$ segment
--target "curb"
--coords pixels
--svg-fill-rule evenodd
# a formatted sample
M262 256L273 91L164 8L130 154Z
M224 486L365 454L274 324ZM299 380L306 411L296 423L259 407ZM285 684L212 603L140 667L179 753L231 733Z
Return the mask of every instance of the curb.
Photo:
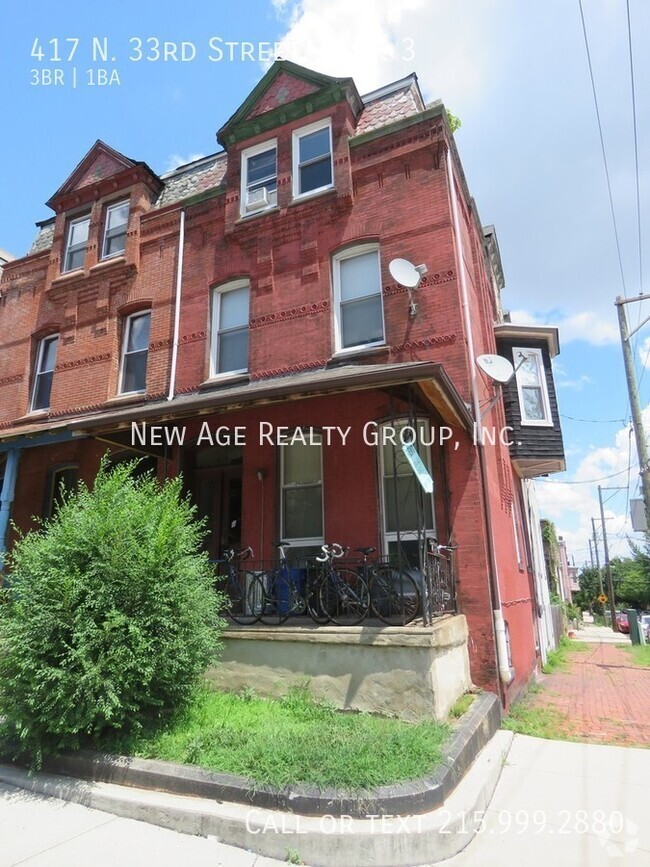
M434 863L452 857L468 845L480 827L514 737L512 732L498 731L481 751L459 784L442 807L423 814L399 817L388 815L356 819L349 815L309 817L237 804L122 786L111 783L81 781L47 773L30 773L14 766L0 765L0 781L33 792L77 803L122 817L143 821L183 833L218 837L218 841L283 861L289 848L299 853L302 860L313 867L338 867L342 864L353 864L357 867L410 867Z
M295 813L305 816L321 816L342 815L363 819L370 815L409 815L426 813L443 804L462 778L480 751L490 740L500 726L500 708L498 700L492 693L483 693L476 696L470 708L461 718L451 738L443 747L443 764L428 776L403 783L381 786L374 790L355 793L333 788L320 790L317 786L297 784L280 789L256 784L247 778L226 774L212 773L189 765L81 751L46 760L43 765L44 771L85 780L208 799L238 803L251 807Z

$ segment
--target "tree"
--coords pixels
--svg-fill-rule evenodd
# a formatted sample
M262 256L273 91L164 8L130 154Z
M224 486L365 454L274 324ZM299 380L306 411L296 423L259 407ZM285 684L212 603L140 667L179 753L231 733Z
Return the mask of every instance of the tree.
M650 603L650 559L649 554L632 545L634 556L630 558L615 558L610 564L615 592L616 600L625 603L630 607L645 609Z
M541 522L543 547L546 566L549 591L552 597L559 598L559 545L554 522L542 518Z
M582 609L595 610L599 613L602 613L602 604L598 602L598 597L600 593L600 583L599 570L593 567L589 568L585 567L582 570L578 578L580 588L579 592L573 594L573 602Z
M99 743L112 733L134 733L145 723L182 707L190 698L198 679L218 649L221 598L214 592L212 567L201 549L203 531L188 500L181 498L181 479L169 480L160 487L152 475L134 478L137 461L110 469L104 460L92 490L82 484L75 495L65 495L55 517L36 530L20 537L9 559L10 582L5 605L0 606L0 632L4 642L0 658L0 717L5 716L4 731L33 755Z

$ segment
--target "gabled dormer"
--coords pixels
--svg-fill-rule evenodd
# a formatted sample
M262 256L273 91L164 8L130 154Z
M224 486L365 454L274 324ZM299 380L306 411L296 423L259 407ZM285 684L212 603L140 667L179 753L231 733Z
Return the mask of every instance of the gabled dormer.
M364 106L352 79L327 76L283 60L275 62L247 98L216 135L228 153L226 217L226 232L232 231L238 223L325 195L341 200L351 196L352 188L348 139L354 132Z
M144 162L132 160L98 139L64 183L48 201L47 205L55 211L54 234L51 250L49 282L86 276L94 269L111 265L128 264L136 266L138 258L137 229L140 214L149 210L162 188L162 182Z

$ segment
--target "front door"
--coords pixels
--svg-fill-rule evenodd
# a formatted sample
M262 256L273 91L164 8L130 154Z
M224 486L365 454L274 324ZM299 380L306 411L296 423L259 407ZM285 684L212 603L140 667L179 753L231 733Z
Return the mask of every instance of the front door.
M198 509L199 517L206 517L208 534L205 539L205 545L211 559L220 559L224 549L232 547L237 548L241 543L242 487L242 471L241 466L199 468L195 471L194 496Z

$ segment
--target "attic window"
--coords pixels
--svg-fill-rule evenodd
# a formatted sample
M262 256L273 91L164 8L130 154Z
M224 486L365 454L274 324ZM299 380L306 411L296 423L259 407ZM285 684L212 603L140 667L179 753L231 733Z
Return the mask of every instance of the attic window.
M70 220L68 227L63 271L69 271L83 268L89 232L90 218L89 214Z
M294 198L328 189L333 187L332 153L331 122L329 118L295 131L293 135L293 192Z
M124 252L126 244L126 238L129 210L129 204L128 200L108 206L106 212L102 250L102 258L107 258L121 254Z
M516 379L521 415L521 424L525 426L553 426L543 358L541 348L522 348L514 347L513 352L514 364L516 371Z
M241 214L243 216L273 207L277 204L277 149L275 139L244 150L242 155Z

